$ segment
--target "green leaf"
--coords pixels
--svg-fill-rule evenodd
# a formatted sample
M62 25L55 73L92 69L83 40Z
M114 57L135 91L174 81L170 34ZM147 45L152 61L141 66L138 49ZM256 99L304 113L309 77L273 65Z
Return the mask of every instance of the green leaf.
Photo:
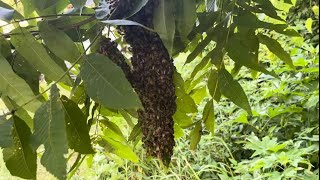
M247 97L244 91L238 81L233 80L233 78L232 76L227 70L223 69L218 72L219 82L221 83L218 83L219 85L220 92L226 97L232 101L233 103L247 111L250 114L252 114L250 105Z
M30 129L24 121L14 115L11 119L13 121L12 136L14 143L13 147L3 149L3 153L4 161L8 170L9 170L12 175L27 179L36 179L37 162L37 158L36 151L32 149L30 143L30 139L31 133Z
M197 146L200 141L202 133L202 125L200 120L198 123L197 122L193 130L191 131L190 136L190 148L191 150L195 150Z
M186 127L190 126L193 122L191 117L186 114L187 113L182 112L178 109L173 116L174 122L176 123L181 127Z
M171 58L173 47L173 43L175 32L174 3L174 1L170 0L161 0L160 2L159 0L159 5L155 8L154 13L153 22L155 31L159 34L160 37L170 56Z
M47 170L49 172L59 179L65 179L66 176L67 160L64 156L68 151L68 143L66 130L65 117L65 113L63 107L59 98L59 90L56 85L52 85L50 93L50 100L41 106L36 112L34 118L34 124L33 145L36 149L42 144L44 144L45 151L41 159L41 163Z
M10 43L2 36L0 36L0 54L1 54L6 58L11 54L11 50Z
M142 132L140 123L137 123L134 127L132 131L129 136L128 141L132 141L136 139L136 137L140 135L141 133Z
M214 70L211 70L211 72L208 79L208 86L207 84L211 97L212 97L218 102L220 101L221 93L219 89L219 84L218 71Z
M51 25L49 25L47 21L43 21L39 23L39 26L40 34L44 41L46 46L58 57L63 60L66 60L72 63L76 63L75 62L80 56L81 55L76 45L71 39L71 38L62 31L58 29Z
M0 84L1 84L0 88L0 92L3 94L8 96L13 100L19 105L22 105L35 97L31 89L26 82L14 73L9 63L0 55ZM37 100L35 100L24 106L26 109L33 112L37 110L37 108L42 104Z
M305 26L309 32L310 33L314 32L312 30L312 25L313 21L312 18L308 18L305 23Z
M59 2L61 1L53 0L40 0L42 1L36 0L31 0L32 3L36 9L39 14L39 12L42 13L56 13L56 7L58 2Z
M50 57L43 46L35 40L35 39L26 29L22 28L18 28L12 31L12 33L15 34L11 36L11 42L15 47L18 52L32 65L38 70L50 79L55 81L56 80L57 80L65 73ZM64 79L63 77L63 82L67 83L69 85L73 84L72 83L66 76Z
M212 99L208 101L205 106L203 111L203 115L202 119L205 125L206 129L210 131L212 134L213 136L214 134L215 121L214 110L214 106L213 101Z
M8 120L1 120L0 123L0 147L3 148L11 147L13 144L14 143L12 137L13 121L14 120L10 119Z
M112 133L114 133L120 136L122 138L119 138L124 140L124 137L121 130L116 124L112 122L107 119L102 120L99 122L102 122L108 129L112 131Z
M278 57L292 68L294 69L295 68L293 64L292 60L289 53L286 52L281 46L279 42L274 39L271 38L262 34L258 34L259 42L267 46L268 49Z
M175 123L174 126L174 138L177 139L178 139L184 136L184 134L183 130L179 125Z
M11 65L14 72L20 77L26 81L26 82L30 87L35 95L38 95L39 93L39 81L40 73L31 65L18 53L16 53L16 55L11 59L13 60L9 60L10 65Z
M259 4L255 7L259 7L262 12L268 16L281 21L285 21L282 18L277 15L276 9L270 1L262 0L254 0L254 1Z
M85 84L88 95L93 99L103 105L110 108L122 108L126 109L135 108L141 108L141 103L137 95L126 78L122 70L108 58L102 55L93 54L88 56L85 60L84 64L82 65L80 74Z
M128 18L134 15L138 12L146 5L149 0L135 0L135 1L130 9L130 13L129 11L128 15L126 15L126 18Z
M133 162L137 163L139 160L138 156L133 152L132 148L128 145L126 140L122 135L118 134L117 130L114 130L114 128L112 129L108 128L104 130L104 134L103 139L104 139L108 142L106 143L112 148L108 150L110 151L110 152L122 158L127 159Z
M268 71L258 63L258 54L259 42L257 37L256 36L249 34L250 35L251 35L250 38L245 38L241 37L241 35L237 33L229 39L227 46L227 48L228 56L234 61L239 64L250 68L254 70L259 71L272 76L277 77L277 76L274 72L270 72Z
M88 127L87 126L86 118L76 103L70 100L65 96L61 96L61 101L65 111L66 127L68 140L68 144L71 149L82 154L90 154L94 153L91 144Z
M182 39L186 38L190 32L191 32L196 21L197 17L196 8L197 10L196 3L194 0L178 0L176 3L176 15L177 29L179 32Z
M77 9L82 8L84 7L87 1L88 0L70 0L71 4L72 2L73 7Z
M248 28L256 28L254 29L261 28L273 30L279 33L289 36L296 36L300 37L301 36L298 32L294 31L296 30L288 29L288 25L284 24L276 24L264 22L259 20L256 15L255 15L250 12L247 12L242 15L236 16L234 17L234 21L237 26L240 26Z
M25 17L29 17L33 12L35 9L34 5L32 4L32 0L20 0L23 5L24 15Z

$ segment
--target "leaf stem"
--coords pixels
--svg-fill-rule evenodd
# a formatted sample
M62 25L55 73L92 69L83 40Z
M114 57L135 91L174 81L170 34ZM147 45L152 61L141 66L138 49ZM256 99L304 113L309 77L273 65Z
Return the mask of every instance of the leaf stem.
M2 28L6 26L10 25L14 23L19 23L24 21L28 21L38 19L40 19L54 17L69 16L67 17L72 16L92 16L96 14L54 14L52 15L46 15L34 17L24 19L18 20L16 20L11 23L10 23L0 26L0 28Z

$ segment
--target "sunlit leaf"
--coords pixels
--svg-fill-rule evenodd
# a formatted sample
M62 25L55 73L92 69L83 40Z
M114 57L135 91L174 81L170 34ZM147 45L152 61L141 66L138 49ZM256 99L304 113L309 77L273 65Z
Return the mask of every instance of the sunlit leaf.
M176 15L177 29L182 37L182 38L186 38L187 36L191 31L196 21L197 17L196 11L197 7L196 6L196 2L193 0L178 0L176 3Z
M88 56L81 68L80 74L85 84L87 92L91 98L105 106L111 108L125 108L123 109L137 108L141 107L141 103L137 95L126 78L122 70L108 58L102 55L94 54Z
M14 115L11 119L13 121L12 134L12 138L14 142L13 146L8 148L4 148L3 151L4 162L6 163L6 166L12 175L27 179L35 179L36 177L37 164L36 163L37 156L35 150L33 150L30 144L30 139L31 133L30 129L24 121Z
M18 28L14 30L11 32L15 34L11 36L11 42L19 53L28 61L30 65L32 65L38 70L42 73L46 75L49 79L53 80L57 80L65 73L50 57L43 46L35 40L35 38L24 28ZM64 80L62 81L70 85L72 82L66 77L62 79Z
M13 141L12 137L13 121L12 119L8 120L1 120L0 123L0 147L3 148L7 148L12 146L14 142Z
M70 100L65 96L62 96L61 99L62 104L65 111L66 126L67 130L68 143L70 148L82 154L89 154L94 153L93 149L92 148L88 130L86 118L76 103Z
M205 106L203 111L203 115L202 119L205 125L206 129L210 131L212 134L213 136L214 134L215 121L214 110L214 106L213 101L212 99L208 101Z
M190 136L190 148L191 150L195 150L196 149L198 144L200 141L202 133L202 126L201 122L200 122L196 123L196 124L193 130L191 131Z
M219 79L219 83L218 83L220 91L223 95L229 99L234 103L245 110L250 114L252 114L250 105L247 97L243 89L239 83L238 81L233 80L233 78L232 76L227 70L223 69L219 71L218 75Z
M310 33L314 32L312 30L312 25L313 21L312 18L308 18L305 23L305 26L309 32Z
M269 50L277 56L283 61L287 64L292 68L295 68L293 64L292 60L290 56L281 46L279 42L274 39L271 38L265 35L259 34L258 33L259 40L261 43L266 45Z
M163 1L159 1L159 4L154 11L154 15L153 22L155 31L158 33L170 56L172 55L173 46L173 42L175 33L175 28L174 7L174 2L171 0L161 0Z
M80 54L80 53L77 47L73 41L62 31L58 29L51 25L49 25L47 21L42 21L39 25L40 34L44 41L46 45L54 54L60 58L60 59L69 61L69 62L73 63L79 58ZM63 49L62 47L63 44Z
M31 89L25 81L14 73L9 63L0 54L0 84L1 84L0 88L0 92L3 94L8 96L13 100L19 105L22 105L35 98L35 97ZM38 100L34 100L25 106L26 109L35 112L37 109L41 104Z
M68 144L66 128L65 117L65 113L62 106L60 99L59 91L56 85L52 85L50 93L50 100L41 106L36 112L34 118L34 133L32 137L33 141L33 147L38 148L43 143L45 150L41 159L41 163L46 169L49 172L59 179L65 179L66 176L67 160L64 155L68 152Z

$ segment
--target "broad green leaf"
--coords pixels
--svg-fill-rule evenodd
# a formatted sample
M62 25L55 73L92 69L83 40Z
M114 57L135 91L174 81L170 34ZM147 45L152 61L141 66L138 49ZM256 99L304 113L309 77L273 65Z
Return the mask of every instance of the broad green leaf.
M16 55L12 58L10 58L9 62L12 67L13 71L20 77L24 80L26 81L26 82L30 87L35 95L38 95L39 93L39 81L40 73L31 65L18 53L16 53Z
M159 5L155 8L154 13L153 22L155 31L159 34L160 37L170 56L172 55L173 46L173 42L175 33L175 26L174 5L174 1L170 0L161 0L160 2L159 0Z
M61 99L62 104L65 112L66 126L68 141L69 147L82 154L90 154L94 153L91 144L88 127L87 126L86 118L81 110L76 103L71 100L69 100L66 96L62 96Z
M254 1L259 4L255 7L258 7L262 12L268 16L281 21L285 21L280 17L278 16L276 10L277 10L269 0L254 0Z
M0 147L3 148L7 148L12 146L14 142L13 141L12 137L13 121L14 120L11 119L7 120L1 120L0 123Z
M197 17L196 8L197 10L196 3L194 0L178 0L176 3L176 15L177 29L179 32L182 39L187 37L188 35L191 31L196 21Z
M112 108L122 108L126 109L135 108L141 108L141 103L137 95L126 78L122 70L115 64L109 59L105 56L96 54L90 54L85 60L81 68L80 74L85 84L86 89L89 96L96 101L107 107Z
M28 17L32 14L35 9L34 5L32 4L32 0L20 0L23 5L24 12L24 16L27 17Z
M200 120L198 123L197 122L193 130L191 131L190 136L190 148L191 150L195 150L197 146L200 141L202 133L202 125Z
M261 140L256 136L251 136L247 138L248 141L244 147L246 149L250 149L256 151L252 154L251 158L252 157L259 155L265 155L270 154L269 151L277 152L282 149L286 147L288 145L285 143L280 144L277 142L277 138L272 138L271 140L269 136L267 136L262 138L262 140Z
M14 114L21 119L28 125L31 130L33 130L33 120L26 110L22 108L19 108ZM11 110L18 108L18 106L14 101L9 98L5 96L2 96L2 100L5 104L8 109Z
M58 57L63 60L66 60L72 63L76 63L75 62L80 56L81 55L77 47L74 42L70 39L70 37L64 33L64 32L58 29L53 26L49 25L47 21L42 21L39 25L40 34L44 41L46 46Z
M140 123L137 123L134 127L129 136L128 141L132 141L136 139L136 137L140 135L141 133L142 132Z
M0 54L0 84L1 84L0 88L0 92L3 94L8 96L18 104L19 106L35 98L35 97L31 89L26 82L14 73L9 63ZM37 108L42 104L37 100L36 99L24 106L27 110L34 112L38 109Z
M203 115L202 119L205 125L206 129L210 131L213 136L214 134L215 121L214 110L214 106L213 101L211 98L206 104L203 111Z
M268 49L278 57L292 68L294 69L295 68L293 64L292 60L289 53L286 52L281 46L279 42L274 39L271 38L267 36L260 34L258 34L259 41L263 44L267 46Z
M36 151L32 149L30 143L30 139L31 133L30 129L24 121L14 115L11 119L13 121L12 136L14 143L13 147L3 149L3 153L4 161L8 170L10 171L11 175L16 176L27 179L36 179L37 162L37 158Z
M133 152L132 148L128 145L118 141L111 138L105 137L104 139L106 140L111 147L111 148L110 152L114 154L115 154L120 157L131 161L135 163L138 163L139 161L139 157Z
M11 50L10 43L2 36L0 36L0 54L6 58L11 54Z
M211 41L213 39L214 33L214 29L209 29L207 33L207 35L201 42L197 44L196 48L191 52L187 58L186 62L185 63L185 64L189 63L195 59L203 50Z
M49 0L40 0L42 1L36 0L31 0L31 2L34 6L38 13L43 14L55 14L57 11L57 9L56 9L59 3L64 2L66 1Z
M211 70L211 72L208 79L208 86L207 84L211 97L212 97L218 102L220 101L221 93L219 89L219 84L218 71L214 70Z
M15 34L11 36L11 42L15 47L18 52L28 61L30 65L32 65L51 80L55 81L57 80L65 73L50 57L43 46L35 40L35 39L26 29L22 28L18 28L12 31L12 33ZM71 86L72 82L66 77L61 80Z
M234 21L237 26L241 26L249 28L254 28L256 29L261 28L273 30L279 33L289 36L296 36L300 37L301 36L298 32L294 31L296 30L288 29L288 25L284 24L276 24L264 22L259 20L258 17L250 12L245 13L245 14L237 16L234 17Z
M308 18L305 23L305 26L309 32L310 33L314 32L312 30L312 25L313 21L312 18Z
M234 61L239 64L250 68L254 70L259 71L272 76L277 77L275 73L267 71L265 68L258 63L258 54L259 42L257 37L253 35L252 37L248 38L243 38L238 34L236 34L230 38L228 42L227 47L228 56Z
M85 6L85 5L87 1L88 0L70 0L70 1L72 4L74 8L79 8L77 9L82 8Z
M110 147L109 151L112 153L117 155L122 158L127 159L133 162L137 163L139 160L138 156L134 153L132 149L128 144L125 138L117 132L113 130L114 128L112 129L108 128L104 130L104 134L103 139L107 141L107 142Z
M227 70L223 69L218 72L218 76L219 84L218 82L220 92L238 106L242 108L248 112L250 114L252 114L250 105L247 97L244 91L238 81L233 80L233 78L232 76Z
M244 112L237 117L237 118L232 121L232 122L236 123L240 123L249 124L246 113Z
M116 124L112 122L107 119L102 120L99 122L101 122L109 129L114 133L115 133L120 136L121 136L121 139L125 139L122 137L124 137L121 130Z
M64 156L68 151L68 142L66 128L65 117L65 113L63 107L59 98L59 91L56 85L52 85L50 93L50 100L41 106L36 112L34 118L34 124L33 145L36 149L42 144L44 144L45 151L41 159L41 163L46 169L49 172L59 179L65 179L66 175L66 167L67 160Z
M178 139L184 136L184 134L183 130L179 125L175 123L174 126L174 138L177 139Z
M190 126L193 122L192 123L192 118L186 114L187 113L182 112L178 109L173 116L174 122L178 124L179 126L185 128L183 127L187 127Z
M128 15L126 15L126 18L128 18L134 15L138 12L146 5L149 0L135 0L135 1L130 9L130 13L129 11Z
M189 94L186 93L183 87L184 83L183 85L184 82L180 74L176 72L175 72L174 76L174 80L176 87L176 97L177 95L176 102L178 110L176 111L180 111L183 113L192 113L197 112L197 107L194 101Z

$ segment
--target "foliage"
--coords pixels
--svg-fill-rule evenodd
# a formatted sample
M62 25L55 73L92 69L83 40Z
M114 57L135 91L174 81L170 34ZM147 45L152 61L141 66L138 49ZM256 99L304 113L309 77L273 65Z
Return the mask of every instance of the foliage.
M95 1L91 5L81 1L66 0L52 1L18 1L6 0L0 2L0 19L6 22L0 29L0 96L9 111L0 117L0 146L3 150L4 161L11 175L35 180L37 172L37 153L41 158L40 162L46 170L59 179L71 178L86 165L97 170L86 174L92 177L108 178L113 173L120 178L143 178L148 176L153 178L238 179L290 179L309 179L316 178L318 171L319 134L318 113L319 108L318 59L319 47L302 38L298 33L306 29L315 34L318 28L310 28L309 22L302 28L297 20L295 28L288 26L285 21L287 14L294 3L286 0L281 1L241 0L174 1L162 0L154 11L153 28L127 19L146 7L147 1L136 1L137 5L117 19L117 8L111 9L114 4L109 1ZM176 147L170 168L165 173L158 160L145 157L141 139L141 126L137 121L137 110L142 108L141 102L122 69L107 57L96 54L99 45L98 40L103 36L111 36L121 49L126 49L128 45L117 30L124 26L139 26L158 34L167 50L174 60L177 71L174 76L177 110L174 115ZM129 59L131 53L124 50L122 54ZM319 18L314 5L314 15ZM189 149L198 151L190 153Z

